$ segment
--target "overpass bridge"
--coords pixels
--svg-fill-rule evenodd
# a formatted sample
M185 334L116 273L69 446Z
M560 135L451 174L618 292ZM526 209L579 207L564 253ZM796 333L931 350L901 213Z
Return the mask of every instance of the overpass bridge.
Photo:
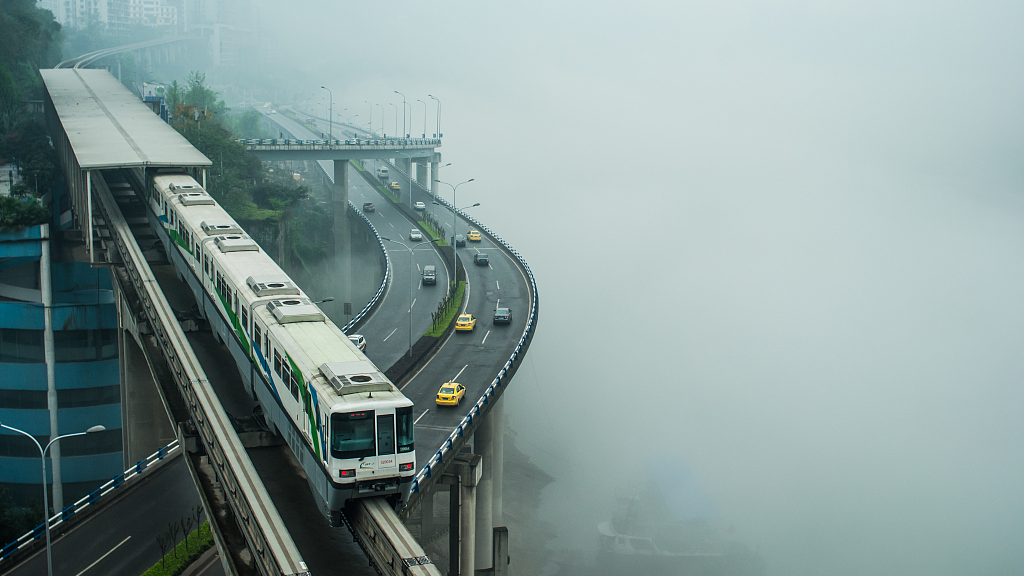
M252 556L252 567L263 574L298 574L309 572L305 561L256 473L202 363L195 354L149 263L154 261L152 233L134 210L145 209L146 177L163 168L185 169L203 183L210 162L145 107L105 73L85 70L44 71L43 76L48 88L47 117L64 169L73 206L61 219L80 226L92 264L113 268L122 327L134 344L124 344L124 355L140 355L157 381L160 399L177 428L169 432L190 452L191 471L212 518L219 517L215 533L229 574L239 569L239 545ZM521 257L497 236L464 214L460 215L487 233L488 239L526 281L521 287L526 303L510 340L514 343L505 362L474 368L496 375L481 380L467 398L478 398L463 417L447 415L453 426L435 442L419 440L417 452L427 464L417 473L404 515L419 507L430 512L423 520L425 528L433 522L432 497L436 483L447 484L464 507L452 511L450 566L458 573L489 562L472 543L488 540L474 525L489 533L491 519L481 526L474 510L491 509L494 484L483 498L476 489L489 468L480 464L481 456L463 451L472 435L476 452L484 451L483 462L495 459L500 488L500 450L494 454L494 417L488 417L500 403L500 396L527 349L536 319L536 284ZM380 568L389 563L395 573L436 573L389 507L362 500L352 511L350 526ZM459 348L445 340L420 369L422 374L446 347L451 352ZM213 509L219 497L227 504L221 513Z

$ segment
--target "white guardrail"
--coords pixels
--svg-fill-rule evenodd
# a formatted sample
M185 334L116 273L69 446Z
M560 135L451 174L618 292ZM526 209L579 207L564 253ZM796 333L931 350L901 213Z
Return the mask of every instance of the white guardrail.
M512 370L520 360L526 346L532 336L538 310L538 295L536 281L527 263L516 250L488 227L470 215L437 196L418 182L410 178L410 182L467 221L472 223L499 243L501 247L515 258L529 280L532 294L530 313L523 333L512 354L492 380L488 387L462 420L413 479L412 493L420 492L420 482L426 478L432 478L434 468L443 463L445 455L453 451L459 438L464 438L473 425L474 417L479 417L487 405L500 394L500 388L506 384ZM392 164L395 169L405 177L410 176Z
M51 531L91 506L102 504L106 502L105 498L117 492L128 483L141 476L151 469L151 465L179 452L178 440L177 439L157 451L79 500L53 515L49 520ZM7 544L0 551L0 563L14 554L30 546L39 539L45 537L45 521L13 542Z
M355 317L342 327L342 330L345 334L368 314L374 307L385 292L389 279L392 274L392 265L389 256L382 239L375 227L371 224L368 218L350 200L349 205L349 209L359 215L373 233L377 241L379 247L385 258L385 271L382 283L373 297Z

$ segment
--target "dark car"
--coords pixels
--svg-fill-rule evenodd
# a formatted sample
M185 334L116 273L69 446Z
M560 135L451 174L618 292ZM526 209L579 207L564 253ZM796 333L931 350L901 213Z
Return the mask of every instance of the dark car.
M489 262L487 255L483 253L479 253L474 256L474 264L482 266L487 266Z
M512 312L510 308L496 308L494 313L493 320L493 324L510 324L512 319Z
M362 208L364 212L375 212L375 207L373 203L369 202L365 202Z
M466 237L461 234L457 234L455 237L455 246L458 247L465 247L466 245Z

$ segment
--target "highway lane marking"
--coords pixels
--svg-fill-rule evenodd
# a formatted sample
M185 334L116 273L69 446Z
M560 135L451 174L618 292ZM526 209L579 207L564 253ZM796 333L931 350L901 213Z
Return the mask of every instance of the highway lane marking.
M496 302L495 308L501 307L500 306L500 299L501 298L497 299L497 304Z
M419 425L418 427L421 429L425 429L438 431L443 432L451 432L451 427L440 426L436 425Z
M126 538L113 548L94 562L77 574L76 576L80 576L92 568L97 564L104 559L129 540L132 536L129 536Z
M414 422L414 427L429 411L429 409L426 409Z
M424 370L432 363L433 359L437 357L451 339L455 333L453 330L447 336L444 341L433 355L431 355L427 362L416 371L399 389L402 390L415 380L419 375ZM466 297L468 297L470 283L467 280L466 285ZM447 266L445 263L445 267L447 271Z
M496 289L500 290L500 282L496 280Z
M417 299L414 298L410 306L410 312L415 305L417 300Z
M491 331L489 329L481 342L481 345L485 344L486 340L489 335Z
M386 342L388 338L392 335L397 331L397 327L391 331L383 340L382 342Z
M488 268L493 270L493 268L490 264L489 262L488 264Z
M463 372L468 366L468 364L467 364L449 381L453 381L452 382L456 381Z

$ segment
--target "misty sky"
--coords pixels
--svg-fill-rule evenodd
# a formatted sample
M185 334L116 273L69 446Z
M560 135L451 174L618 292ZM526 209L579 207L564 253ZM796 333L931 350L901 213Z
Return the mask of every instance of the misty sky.
M371 103L384 104L386 131L393 134L395 89L428 102L427 133L433 133L435 94L442 100L444 179L477 181L460 188L458 204L482 203L475 213L519 249L539 278L541 313L538 334L506 404L522 447L558 479L545 492L546 516L561 532L553 547L594 548L597 522L609 518L615 501L654 479L673 491L672 471L687 468L721 520L768 560L772 574L1019 574L1024 572L1024 345L1024 188L1024 66L1024 4L1017 2L640 2L439 2L337 3L318 0L294 9L266 1L259 15L280 53L269 65L293 75L296 89L324 96L320 83L334 90L335 108L365 124ZM422 133L423 105L413 102L413 135Z

